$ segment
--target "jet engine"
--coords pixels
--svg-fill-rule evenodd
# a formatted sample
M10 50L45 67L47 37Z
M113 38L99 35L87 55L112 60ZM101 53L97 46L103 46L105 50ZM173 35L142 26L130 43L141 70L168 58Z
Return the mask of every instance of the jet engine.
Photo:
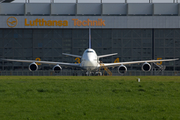
M35 63L31 63L29 66L29 70L32 71L37 71L38 69L38 65L34 62Z
M62 69L61 66L57 65L56 64L53 68L53 71L55 71L55 73L59 73Z
M150 71L151 69L151 65L148 63L144 63L142 66L142 70L145 71Z
M123 65L120 65L118 68L119 75L120 74L125 74L127 71L127 67Z

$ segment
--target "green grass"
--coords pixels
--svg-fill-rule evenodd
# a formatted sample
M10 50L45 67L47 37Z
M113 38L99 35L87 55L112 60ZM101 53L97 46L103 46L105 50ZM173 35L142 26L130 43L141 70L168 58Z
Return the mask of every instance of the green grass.
M137 82L137 77L133 76L129 77L125 76L111 77L108 76L104 77L92 77L94 76L86 77L80 76L82 77L63 76L53 77L21 76L23 77L15 76L0 76L0 120L88 120L156 120L173 120L180 119L180 77L176 76L171 77L163 76L151 76L153 77L145 76L140 76L141 82Z

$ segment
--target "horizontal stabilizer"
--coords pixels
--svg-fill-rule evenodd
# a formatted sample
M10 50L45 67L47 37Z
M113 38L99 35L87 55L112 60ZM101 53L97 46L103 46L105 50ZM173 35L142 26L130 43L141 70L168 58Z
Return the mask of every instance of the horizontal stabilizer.
M114 54L111 54L101 55L97 57L100 58L111 56L119 54L117 53L112 53Z
M75 57L81 58L81 56L77 55L70 54L64 53L62 53L63 55Z

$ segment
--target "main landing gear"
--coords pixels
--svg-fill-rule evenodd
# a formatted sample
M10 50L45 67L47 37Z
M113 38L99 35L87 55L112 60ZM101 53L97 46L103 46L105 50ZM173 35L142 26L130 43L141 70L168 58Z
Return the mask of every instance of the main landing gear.
M85 72L81 74L83 75L81 76L102 76L102 72Z

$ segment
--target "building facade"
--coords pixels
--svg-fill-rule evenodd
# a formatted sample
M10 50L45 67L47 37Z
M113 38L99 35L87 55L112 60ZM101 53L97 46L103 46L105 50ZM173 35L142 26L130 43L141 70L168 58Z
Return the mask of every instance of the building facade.
M68 53L82 55L84 50L88 48L89 28L91 28L92 48L100 55L112 53L118 53L118 55L101 59L104 62L114 62L129 61L155 59L164 59L179 58L180 54L180 4L176 3L117 3L119 4L111 3L0 3L0 58L19 59L30 59L48 61L79 62L78 58L67 57L62 55L62 53ZM0 70L23 70L28 69L29 64L24 63L0 61ZM178 61L171 62L157 63L160 65L165 65L167 70L174 71L180 71L180 62ZM141 70L141 65L134 64L136 65L127 66L129 70ZM39 69L47 70L51 70L53 66L45 65L40 65Z

